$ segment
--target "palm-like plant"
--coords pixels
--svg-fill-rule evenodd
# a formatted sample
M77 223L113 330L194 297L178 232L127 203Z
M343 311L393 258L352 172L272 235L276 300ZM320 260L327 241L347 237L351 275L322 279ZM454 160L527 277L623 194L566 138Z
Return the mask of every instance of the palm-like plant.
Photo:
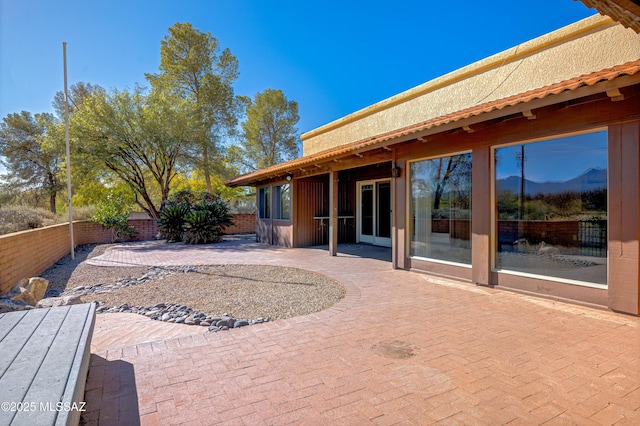
M233 217L230 213L230 208L227 202L215 195L206 194L194 194L188 190L175 192L168 200L166 208L161 211L158 225L161 237L166 238L169 242L176 241L183 241L189 244L202 244L213 243L221 241L224 228L233 225Z
M195 210L188 213L185 218L185 227L184 242L188 244L205 244L219 242L221 239L222 235L220 227L216 224L216 220L209 211L203 210Z
M168 242L175 242L182 241L185 230L185 216L190 212L187 206L176 205L167 208L161 211L158 221L158 229L161 238L166 238Z

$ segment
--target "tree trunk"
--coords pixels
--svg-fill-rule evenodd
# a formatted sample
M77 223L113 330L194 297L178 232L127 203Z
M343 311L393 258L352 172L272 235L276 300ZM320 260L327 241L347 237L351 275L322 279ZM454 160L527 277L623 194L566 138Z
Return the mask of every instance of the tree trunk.
M205 143L203 147L203 167L206 186L207 193L211 195L213 195L213 191L211 182L211 178L209 168L209 161L208 148L206 142Z
M49 197L50 205L50 211L55 214L57 213L56 208L56 194L55 192L51 192Z

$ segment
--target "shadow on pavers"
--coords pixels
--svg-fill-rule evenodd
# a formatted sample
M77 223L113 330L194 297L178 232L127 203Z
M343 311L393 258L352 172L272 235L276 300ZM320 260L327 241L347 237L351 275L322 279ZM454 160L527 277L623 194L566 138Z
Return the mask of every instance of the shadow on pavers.
M140 414L134 368L133 364L120 360L109 361L95 354L91 354L90 364L84 397L86 411L81 414L80 425L140 425Z

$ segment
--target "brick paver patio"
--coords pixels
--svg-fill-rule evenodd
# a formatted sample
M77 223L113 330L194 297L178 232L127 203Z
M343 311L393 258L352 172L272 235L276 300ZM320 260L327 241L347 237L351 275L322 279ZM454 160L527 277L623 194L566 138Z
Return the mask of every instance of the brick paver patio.
M197 425L230 424L388 425L397 424L576 424L581 425L640 424L640 318L587 308L407 271L392 270L387 250L364 246L340 246L338 257L331 257L322 248L284 249L241 240L210 246L195 246L137 243L117 246L91 262L146 265L207 264L277 264L319 271L345 284L347 297L331 308L316 314L216 333L200 333L135 345L113 343L113 347L93 353L85 395L88 410L83 417L84 424L180 424Z

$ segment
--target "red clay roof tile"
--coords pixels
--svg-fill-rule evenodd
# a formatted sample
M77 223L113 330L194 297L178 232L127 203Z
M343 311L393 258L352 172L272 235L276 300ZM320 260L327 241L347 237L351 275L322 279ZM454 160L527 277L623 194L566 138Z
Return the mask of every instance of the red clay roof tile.
M249 185L267 177L286 173L304 166L353 153L374 149L377 145L390 140L483 114L539 99L552 95L557 95L566 91L572 91L585 86L593 86L598 83L612 80L627 75L634 75L640 72L640 60L637 60L542 87L504 98L484 103L408 126L375 136L332 148L310 155L236 177L225 182L226 185L234 187L238 186Z

